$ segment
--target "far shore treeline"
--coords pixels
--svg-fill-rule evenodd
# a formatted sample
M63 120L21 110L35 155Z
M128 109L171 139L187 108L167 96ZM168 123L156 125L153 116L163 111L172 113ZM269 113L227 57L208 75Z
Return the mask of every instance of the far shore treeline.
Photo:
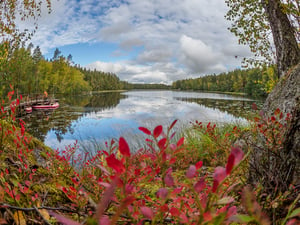
M58 48L51 59L45 59L42 54L39 46L35 47L31 44L26 47L11 48L8 54L7 60L3 62L0 80L0 92L3 97L10 91L10 85L19 94L26 96L33 96L46 92L53 95L58 94L66 94L68 95L110 90L152 89L171 89L182 90L205 91L230 92L243 93L255 97L265 96L270 92L277 82L278 78L277 72L275 66L247 69L237 69L230 72L203 76L198 78L174 81L172 85L158 84L143 84L129 83L121 80L116 74L87 69L79 66L72 61L72 54L67 57L62 55Z

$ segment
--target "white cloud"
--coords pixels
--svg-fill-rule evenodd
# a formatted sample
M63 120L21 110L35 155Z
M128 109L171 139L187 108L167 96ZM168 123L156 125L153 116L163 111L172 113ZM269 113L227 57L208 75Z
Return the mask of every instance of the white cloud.
M224 1L216 0L131 0L124 1L118 0L87 0L83 1L71 0L52 0L53 10L51 14L44 13L39 22L39 28L32 41L35 45L39 45L45 54L49 49L77 43L84 43L105 42L118 44L119 48L110 55L131 55L129 60L109 64L109 54L106 62L96 59L88 65L109 72L113 72L129 81L160 82L170 82L175 80L234 69L239 66L242 58L249 55L249 51L243 46L238 45L236 39L226 28L230 25L224 18L227 9ZM139 51L134 51L134 47L139 47ZM22 24L28 27L28 23Z
M150 49L152 50L142 52L136 59L136 61L143 64L144 63L163 62L168 62L169 60L172 56L172 49L170 49L166 46L161 46L161 48L154 49Z
M220 72L226 70L226 68L220 64L220 63L222 56L220 53L216 52L209 46L200 40L197 40L189 37L185 35L183 35L180 40L180 46L182 54L181 57L182 62L189 68L190 68L193 73L202 73L211 71Z
M128 62L118 63L110 63L98 61L85 66L88 68L93 70L95 69L101 71L108 72L112 72L116 74L123 80L135 83L160 83L169 84L173 81L180 79L186 74L183 70L176 68L173 64L169 63L165 64L166 63L156 63L150 66L132 65Z

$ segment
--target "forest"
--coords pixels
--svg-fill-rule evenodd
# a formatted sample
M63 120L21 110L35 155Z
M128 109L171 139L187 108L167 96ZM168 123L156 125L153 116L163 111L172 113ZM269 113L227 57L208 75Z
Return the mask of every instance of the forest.
M217 75L208 75L193 79L178 80L172 83L172 88L182 90L209 91L227 92L231 92L244 93L250 96L257 97L266 97L274 87L278 80L278 76L277 71L275 66L265 66L249 69L237 69L233 71L227 72L222 73Z
M2 96L7 94L10 90L10 85L19 94L26 96L30 96L46 92L53 95L58 94L73 94L86 93L92 91L115 90L123 89L126 82L122 82L115 74L88 70L77 65L72 60L71 54L67 57L61 55L59 49L56 49L52 58L50 59L45 59L42 54L39 46L35 47L31 44L26 47L23 46L19 47L9 48L8 57L2 61L0 81L0 91ZM8 43L2 43L2 48Z

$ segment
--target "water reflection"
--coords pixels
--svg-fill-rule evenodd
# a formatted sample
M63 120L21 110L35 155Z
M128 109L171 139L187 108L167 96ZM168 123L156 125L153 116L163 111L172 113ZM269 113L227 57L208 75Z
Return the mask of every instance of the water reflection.
M222 112L228 113L234 115L235 117L239 117L246 118L249 116L249 112L250 112L252 108L252 104L254 101L249 102L249 99L248 101L240 100L235 100L213 99L209 99L189 98L177 98L175 99L187 102L193 102L206 107L219 110ZM258 108L261 108L263 103L262 101L255 101L256 105L257 104Z
M92 95L77 96L67 97L59 97L60 106L57 110L41 111L34 111L30 114L23 118L27 125L27 130L33 135L43 141L45 141L46 136L50 131L54 133L58 142L60 142L64 139L64 135L69 133L74 135L74 128L72 125L73 122L78 120L88 114L97 112L116 107L119 103L121 99L126 98L126 96L124 96L119 93L115 92L116 93L104 93Z
M29 116L24 119L28 126L29 132L43 141L52 148L62 148L79 140L81 146L89 149L91 145L101 148L98 144L116 138L123 136L129 141L131 146L140 146L135 140L143 140L143 135L138 129L139 126L144 126L151 129L160 124L166 127L172 123L175 119L179 120L177 128L188 125L192 121L199 120L205 122L216 122L220 123L229 122L245 122L254 100L246 98L235 96L219 94L188 92L160 91L131 91L122 93L106 93L89 96L80 96L68 98L60 98L60 108L54 111L48 112L34 112ZM255 102L260 106L260 101Z

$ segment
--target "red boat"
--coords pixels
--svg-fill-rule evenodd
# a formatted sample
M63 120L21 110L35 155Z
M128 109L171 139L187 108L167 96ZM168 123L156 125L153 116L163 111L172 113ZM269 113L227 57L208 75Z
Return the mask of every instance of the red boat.
M48 103L50 104L42 104L32 105L32 109L37 109L35 110L40 109L55 109L59 107L59 103L57 102L50 103L52 102Z
M27 106L26 108L25 106L25 112L27 113L31 113L32 111L32 107L31 106Z

